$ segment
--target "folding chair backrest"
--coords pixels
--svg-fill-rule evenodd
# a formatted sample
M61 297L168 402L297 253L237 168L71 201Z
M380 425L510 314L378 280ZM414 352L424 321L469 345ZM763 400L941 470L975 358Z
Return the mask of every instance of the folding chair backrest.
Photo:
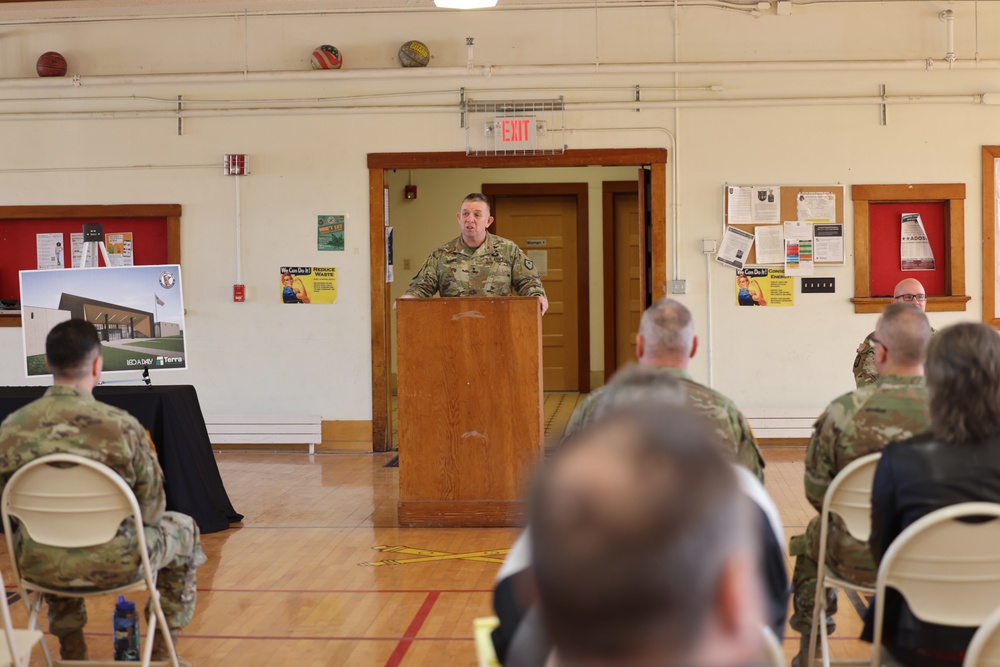
M21 526L36 543L62 548L70 548L100 545L112 540L125 517L134 514L141 525L141 515L133 494L122 478L101 463L74 454L52 454L31 461L16 472L5 487L2 499L2 511L5 530L10 530L8 515L17 518Z
M923 517L904 530L891 544L880 564L876 595L883 595L886 587L894 588L904 597L913 614L925 622L968 627L979 626L1000 602L1000 503L963 503L942 508ZM990 517L987 521L967 522L969 517Z
M1000 606L981 624L973 637L966 652L963 667L1000 667Z
M881 453L877 452L859 458L853 461L838 474L828 488L824 500L824 513L833 512L841 518L850 534L856 539L863 542L868 540L871 530L871 498L874 475Z

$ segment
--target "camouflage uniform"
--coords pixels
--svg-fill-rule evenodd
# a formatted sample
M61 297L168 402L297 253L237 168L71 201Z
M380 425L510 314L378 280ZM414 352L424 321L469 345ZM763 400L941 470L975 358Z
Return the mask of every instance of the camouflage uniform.
M532 262L513 241L487 233L484 243L474 250L465 245L460 236L441 246L431 254L412 280L405 294L416 297L428 298L439 292L442 297L487 296L545 296L545 292Z
M831 403L817 421L806 453L804 482L807 500L820 512L826 491L837 474L855 459L879 451L890 442L901 440L924 431L929 427L927 395L923 377L891 375L879 378L876 383L839 397ZM819 556L820 517L816 516L809 522L805 533L791 538L789 553L796 557L792 580L794 611L789 626L806 635L811 627ZM839 575L858 584L874 585L876 571L867 543L852 538L839 518L834 514L829 525L826 563ZM836 595L834 590L828 598L828 616L836 614Z
M869 334L858 348L853 367L853 372L855 379L857 388L875 383L878 378L878 372L875 366L874 355L874 350L872 342L875 332ZM932 337L936 332L932 327L931 332Z
M719 393L696 382L684 369L670 368L660 369L680 381L687 395L688 402L714 425L717 433L730 447L740 464L747 468L763 483L764 462L756 440L746 419L731 400ZM577 407L566 426L564 437L569 436L588 422L604 388L600 387L589 394L585 400Z
M136 419L124 411L95 400L86 390L71 386L53 386L42 397L10 415L0 426L0 492L18 468L32 460L55 452L77 454L104 463L120 475L132 489L140 506L151 567L158 569L157 589L169 628L181 628L190 622L195 607L197 567L205 562L196 522L184 513L166 512L162 472L145 431ZM19 531L14 542L23 574L42 584L68 588L105 587L133 581L141 564L136 545L136 527L131 519L124 520L113 540L97 547L57 549L37 544L27 534ZM87 619L84 599L48 596L50 631L61 638L85 626Z

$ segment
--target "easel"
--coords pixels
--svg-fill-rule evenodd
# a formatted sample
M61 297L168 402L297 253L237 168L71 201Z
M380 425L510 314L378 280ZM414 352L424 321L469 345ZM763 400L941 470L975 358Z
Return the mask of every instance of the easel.
M100 268L96 260L98 249L104 261L104 268L109 268L111 264L103 234L103 226L99 224L84 224L83 229L83 236L84 240L79 265L71 267L75 269L84 268ZM151 382L148 365L144 365L141 380L147 387L151 387ZM109 381L101 380L98 385L125 383L130 383L136 380L119 380ZM88 267L92 254L95 259L95 267Z

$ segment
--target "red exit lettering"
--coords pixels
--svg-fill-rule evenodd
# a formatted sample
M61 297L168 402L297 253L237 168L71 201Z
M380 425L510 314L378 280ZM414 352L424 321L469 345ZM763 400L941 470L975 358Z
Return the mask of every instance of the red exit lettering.
M529 127L530 119L517 119L513 120L501 120L501 136L503 142L519 142L528 141L529 137Z

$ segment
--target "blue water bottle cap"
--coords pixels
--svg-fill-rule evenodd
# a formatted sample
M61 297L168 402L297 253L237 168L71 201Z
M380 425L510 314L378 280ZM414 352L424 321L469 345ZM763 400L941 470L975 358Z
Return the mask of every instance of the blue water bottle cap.
M135 610L135 603L131 601L126 600L123 595L120 595L117 602L115 607L116 611L126 612Z

